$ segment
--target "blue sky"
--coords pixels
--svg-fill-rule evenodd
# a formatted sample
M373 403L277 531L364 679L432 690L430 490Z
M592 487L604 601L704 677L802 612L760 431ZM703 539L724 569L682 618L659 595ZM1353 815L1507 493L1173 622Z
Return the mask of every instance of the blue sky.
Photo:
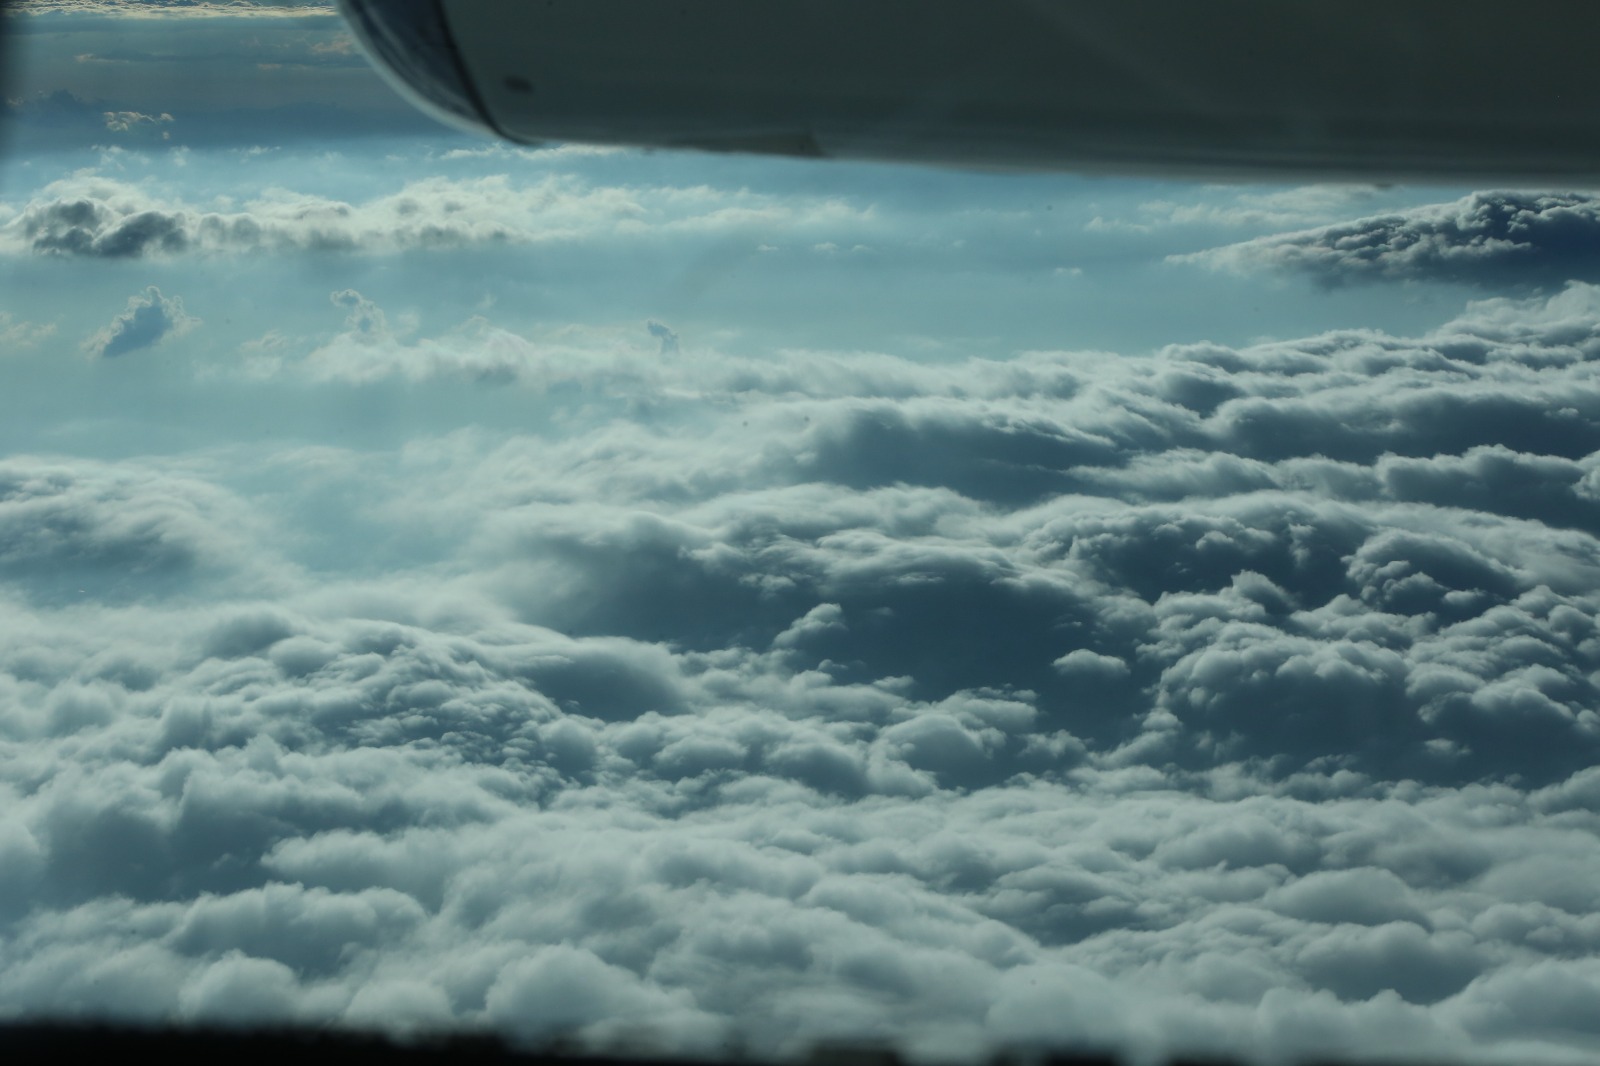
M889 1040L926 1059L960 1058L1005 1046L1094 1046L1152 1060L1173 1052L1576 1062L1600 1049L1600 807L1600 392L1595 200L1581 191L1195 183L491 144L438 128L389 95L323 8L81 3L19 5L0 208L0 1012L55 1016L494 1030L521 1039L790 1054L825 1039Z

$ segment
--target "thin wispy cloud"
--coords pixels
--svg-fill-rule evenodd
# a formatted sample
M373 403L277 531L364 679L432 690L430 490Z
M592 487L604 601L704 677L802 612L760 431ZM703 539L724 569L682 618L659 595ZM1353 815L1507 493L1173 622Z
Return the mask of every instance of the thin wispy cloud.
M52 323L36 323L19 319L10 312L0 312L0 350L15 352L34 347L56 332L56 325Z

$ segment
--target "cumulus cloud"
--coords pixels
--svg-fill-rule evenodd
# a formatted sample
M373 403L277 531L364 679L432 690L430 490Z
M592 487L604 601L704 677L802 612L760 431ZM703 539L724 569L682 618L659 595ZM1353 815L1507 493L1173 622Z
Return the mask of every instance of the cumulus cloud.
M1477 649L1485 625L1532 625L1538 646L1582 647L1543 618L1581 616L1594 565L1591 455L1600 445L1588 366L1594 342L1572 333L1571 317L1599 305L1594 289L1522 306L1527 330L1548 317L1550 332L1505 343L1479 332L1507 308L1480 306L1425 339L1342 333L1247 349L1177 348L1100 371L1069 355L937 368L865 364L844 384L830 380L828 359L803 355L772 363L712 356L665 370L645 352L588 360L500 334L506 379L536 385L595 379L611 390L738 407L741 417L695 437L619 428L569 443L540 443L537 462L513 448L444 489L457 512L484 511L483 491L507 507L477 532L502 588L529 620L571 631L716 647L733 640L779 641L849 673L865 645L878 648L877 676L909 676L918 695L942 699L965 689L1016 687L1078 736L1196 765L1215 758L1267 760L1287 772L1328 760L1362 772L1458 784L1494 772L1560 778L1596 755L1588 660L1532 661ZM343 339L279 368L356 381L391 374L490 373L449 354L492 350L461 335L447 346L395 343L370 301L342 293L353 314ZM653 516L616 509L618 499L702 501ZM1230 367L1227 401L1206 390L1214 366ZM491 473L501 461L516 475L496 484ZM991 527L984 506L1010 516ZM600 510L580 519L579 499Z
M1548 299L1482 302L1420 337L1351 330L1237 348L1198 343L1125 358L1058 351L934 366L882 355L806 352L661 360L634 320L610 358L567 359L485 322L441 338L415 337L359 291L334 291L335 339L275 346L273 374L435 380L504 364L508 388L583 387L621 402L649 397L651 419L577 418L565 434L462 432L385 454L298 446L125 463L19 459L0 486L0 833L1 1003L92 1016L493 1028L527 1040L708 1051L737 1036L764 1054L793 1053L824 1039L891 1039L932 1058L1033 1042L1163 1053L1577 1061L1593 1053L1600 870L1593 843L1600 798L1600 472L1600 290L1580 283ZM431 548L365 577L311 570L317 537L345 542L374 525L402 528ZM318 489L317 523L290 539L270 519L282 501L227 489L242 463ZM52 580L101 580L159 571L160 587L73 601Z
M1600 279L1595 265L1600 244L1600 200L1588 193L1475 192L1457 201L1262 238L1197 253L1174 256L1175 260L1234 270L1288 270L1304 273L1326 286L1365 281L1445 281L1500 288Z
M103 258L171 257L176 255L299 251L381 253L475 245L560 243L593 238L641 239L652 233L724 235L779 224L803 230L863 221L871 211L828 198L800 199L744 191L732 194L700 188L593 186L565 174L519 183L504 175L472 179L429 178L407 184L400 192L356 204L277 188L248 203L203 205L161 196L144 186L89 174L47 184L0 227L0 253Z
M130 297L125 311L114 318L110 324L85 339L82 346L84 351L97 358L113 358L156 346L171 337L183 336L202 321L186 313L180 298L163 296L156 286L148 286L142 294Z

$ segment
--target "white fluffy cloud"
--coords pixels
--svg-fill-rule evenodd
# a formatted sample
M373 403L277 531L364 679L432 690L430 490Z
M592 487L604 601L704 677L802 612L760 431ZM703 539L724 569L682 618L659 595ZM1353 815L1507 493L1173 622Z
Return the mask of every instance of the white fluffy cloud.
M530 391L568 386L649 413L613 423L602 408L558 434L457 433L389 454L283 447L133 463L15 457L0 477L0 1000L12 1011L250 1023L265 1018L409 1028L487 1025L519 1037L709 1050L736 1032L771 1053L830 1038L893 1039L931 1056L1039 1041L1161 1052L1579 1060L1594 1053L1600 810L1600 472L1600 290L1577 284L1547 300L1483 302L1421 337L1347 331L1241 348L1190 344L1141 357L1052 352L934 367L883 355L728 356L685 336L671 357L648 326L590 359L480 323L436 339L402 336L374 301L350 289L332 294L345 326L332 340L288 342L248 372L350 382L484 377ZM416 557L359 577L313 569L317 538L346 541L380 525L414 537ZM313 524L288 536L277 497L231 488L268 467L319 492Z

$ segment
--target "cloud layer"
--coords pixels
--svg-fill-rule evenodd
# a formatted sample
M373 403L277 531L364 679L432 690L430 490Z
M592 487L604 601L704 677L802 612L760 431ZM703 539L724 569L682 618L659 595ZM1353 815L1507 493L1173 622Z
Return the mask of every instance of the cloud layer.
M286 1019L384 1027L485 1026L525 1038L710 1050L737 1036L772 1054L832 1038L893 1039L933 1057L1036 1042L1161 1052L1576 1061L1597 1051L1600 611L1600 289L1578 284L1544 300L1486 300L1422 337L1350 330L1241 348L1195 343L1143 357L1055 351L937 366L871 353L722 354L665 326L568 348L479 324L435 338L398 337L379 305L353 289L332 294L344 330L316 344L290 341L248 373L380 387L391 376L442 386L459 377L579 398L561 434L460 432L380 455L301 445L122 463L15 457L0 472L0 1000L10 1011L239 1022ZM360 547L368 566L320 571L318 539Z
M1175 259L1235 270L1288 270L1305 273L1324 285L1401 280L1457 282L1496 289L1600 278L1600 199L1587 193L1476 192L1460 200L1290 233L1264 237Z

